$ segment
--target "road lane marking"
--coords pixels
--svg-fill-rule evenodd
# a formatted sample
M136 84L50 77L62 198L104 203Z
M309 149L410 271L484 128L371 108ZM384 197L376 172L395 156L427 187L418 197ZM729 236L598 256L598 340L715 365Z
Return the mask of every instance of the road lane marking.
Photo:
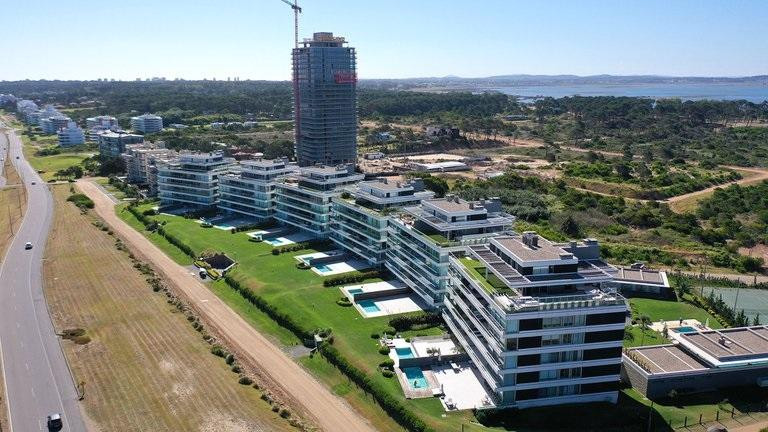
M30 369L28 362L25 362L25 366L28 372Z

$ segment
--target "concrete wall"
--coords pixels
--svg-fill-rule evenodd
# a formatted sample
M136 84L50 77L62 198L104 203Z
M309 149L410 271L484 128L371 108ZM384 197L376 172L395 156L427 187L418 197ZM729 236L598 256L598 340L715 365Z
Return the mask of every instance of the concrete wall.
M768 378L768 365L752 366L744 368L722 369L715 368L702 371L681 373L677 374L649 376L631 361L624 359L622 366L622 380L629 383L639 392L649 398L664 397L673 389L680 394L710 391L728 387L737 387L756 386L759 378Z
M354 301L358 302L357 301L369 299L373 299L392 296L394 295L407 294L411 292L410 288L406 287L402 287L404 288L399 288L387 290L383 290L354 294Z

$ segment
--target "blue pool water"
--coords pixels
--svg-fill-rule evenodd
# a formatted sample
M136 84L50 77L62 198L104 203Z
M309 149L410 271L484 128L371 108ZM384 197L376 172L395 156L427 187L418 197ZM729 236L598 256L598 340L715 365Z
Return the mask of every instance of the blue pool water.
M675 329L673 330L679 333L690 333L699 331L696 328L688 326L684 326Z
M410 367L406 368L402 368L410 387L414 389L420 389L427 388L428 384L426 379L423 374L421 368L417 367Z
M403 348L396 348L395 350L399 358L413 358L414 356L413 352L410 347L407 347Z
M285 244L284 241L274 238L276 239L263 239L263 242L269 244L273 246L280 246L284 244Z
M321 273L321 274L331 272L332 270L331 268L325 265L319 265L314 267L317 271Z
M373 300L365 300L358 302L358 303L364 311L370 313L375 312L379 312L380 308L377 306Z
M363 293L363 290L358 288L354 289L352 289L348 290L348 293L352 295Z

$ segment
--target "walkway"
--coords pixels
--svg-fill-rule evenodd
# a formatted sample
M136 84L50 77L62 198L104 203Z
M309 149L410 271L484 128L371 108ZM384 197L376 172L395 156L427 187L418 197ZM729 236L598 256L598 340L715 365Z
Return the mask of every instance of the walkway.
M93 182L81 178L77 183L78 188L95 202L95 210L132 249L142 255L166 276L167 280L181 290L203 317L205 322L213 326L254 363L258 365L266 375L273 377L289 395L312 415L314 420L323 430L337 432L362 432L375 430L363 417L358 414L340 398L334 395L306 371L294 362L283 351L262 335L213 293L184 267L176 263L140 233L135 230L117 216L114 210L114 204Z

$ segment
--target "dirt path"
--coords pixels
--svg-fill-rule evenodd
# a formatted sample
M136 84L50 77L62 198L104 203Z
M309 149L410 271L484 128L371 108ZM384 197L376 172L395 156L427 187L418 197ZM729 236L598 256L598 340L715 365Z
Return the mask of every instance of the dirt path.
M698 202L712 194L718 188L724 188L733 184L738 184L743 186L753 184L764 180L768 180L768 169L760 168L754 168L731 166L725 166L723 167L748 174L743 178L735 181L713 186L705 189L685 194L672 197L664 201L670 205L670 209L678 213L682 213L692 211L696 209Z
M183 267L173 261L145 237L123 221L115 214L114 203L92 183L86 180L79 180L77 184L80 190L91 198L95 204L95 211L133 248L137 250L163 272L169 281L178 287L188 298L205 318L204 320L217 328L223 334L268 375L274 377L281 385L286 393L290 395L314 417L314 421L325 431L342 432L375 431L373 427L342 400L334 395L307 372L294 362L281 350L257 331L234 311L209 290Z

